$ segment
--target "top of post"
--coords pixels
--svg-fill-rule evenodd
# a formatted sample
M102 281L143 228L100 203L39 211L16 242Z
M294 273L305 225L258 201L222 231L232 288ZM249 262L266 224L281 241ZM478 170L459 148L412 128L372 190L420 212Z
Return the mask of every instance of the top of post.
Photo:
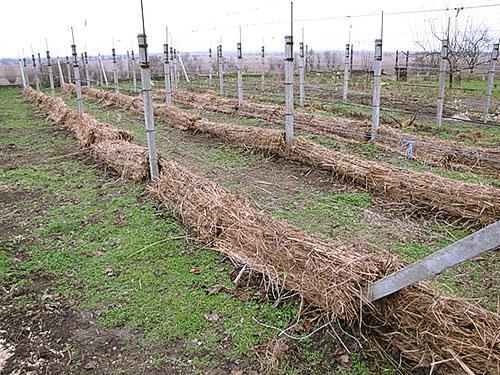
M289 35L290 36L285 36L285 60L288 61L293 61L293 36Z
M168 64L169 60L169 52L168 50L169 48L167 43L165 43L164 45L163 43L164 51L164 58L165 58L164 62Z
M493 45L492 57L492 60L498 60L499 54L499 43L497 43Z
M147 38L145 34L138 34L139 53L141 58L141 67L145 68L149 67L149 63L147 60L147 46L148 48L147 42Z
M375 49L374 60L378 60L378 61L382 60L382 39L376 39L375 42Z
M238 59L242 59L242 53L241 42L238 42L237 45L237 55Z
M448 58L448 39L444 39L443 38L442 43L441 57L444 59Z

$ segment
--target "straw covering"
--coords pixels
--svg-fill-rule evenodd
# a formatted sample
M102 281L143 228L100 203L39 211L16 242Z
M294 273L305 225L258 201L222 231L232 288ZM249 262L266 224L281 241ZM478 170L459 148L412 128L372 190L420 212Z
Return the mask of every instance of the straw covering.
M59 98L54 98L31 89L25 89L22 94L32 103L44 109L51 120L73 132L77 140L82 146L89 147L92 153L100 160L112 168L118 173L124 177L129 178L135 181L139 181L145 178L148 172L148 166L147 149L136 145L130 142L132 138L131 134L125 130L115 128L111 125L99 122L89 115L85 113L81 115L76 111L71 109Z
M412 158L429 165L465 170L500 178L500 148L486 148L465 146L461 143L422 136L412 135L381 123L379 130L379 137L375 143L377 147L391 153L406 156L405 143L409 141L415 142L416 146ZM181 90L175 90L174 99L180 102L200 109L223 113L242 117L262 119L282 126L284 115L283 107L272 105L246 101L239 105L237 100L229 98L223 98L212 92L207 92L202 94ZM299 109L294 112L294 124L296 128L306 130L313 133L327 136L345 143L356 143L365 142L370 136L370 129L371 125L368 121L321 115L304 112ZM162 100L165 96L162 90L157 90L154 97Z
M397 348L403 358L411 360L415 365L429 367L444 374L470 372L478 374L498 373L500 365L498 342L500 333L500 315L458 298L444 296L439 292L425 285L412 286L371 305L364 305L361 316L362 292L369 283L400 268L400 264L387 252L365 254L361 249L347 248L335 240L326 242L288 224L265 215L244 198L192 173L174 161L167 162L160 158L161 168L160 180L149 187L151 193L168 208L178 214L184 223L196 231L201 238L211 243L214 249L266 275L280 287L300 292L308 301L318 307L325 319L341 318L355 327L363 316L363 328L387 354ZM50 98L31 89L23 92L33 103L45 109L51 118L56 118L56 111L71 111L59 100ZM89 146L97 153L102 149L103 160L114 168L115 156L106 151L106 141ZM111 140L113 150L131 151L129 140ZM228 125L217 124L219 133L223 135ZM196 121L210 128L215 125L202 121ZM142 154L138 152L131 157L140 158ZM228 137L239 136L230 131ZM86 126L83 120L79 126Z
M272 152L286 158L328 171L340 178L350 180L372 192L383 195L388 201L409 202L419 207L423 206L436 212L444 212L454 217L467 219L484 224L492 223L500 218L500 190L496 187L465 182L443 177L429 172L419 172L397 167L385 162L368 160L328 148L314 143L302 137L295 137L290 146L285 146L282 131L212 122L197 116L187 114L172 105L161 104L155 106L155 114L158 119L174 127L210 134L236 146ZM142 113L139 99L124 95L84 87L84 94L112 105Z

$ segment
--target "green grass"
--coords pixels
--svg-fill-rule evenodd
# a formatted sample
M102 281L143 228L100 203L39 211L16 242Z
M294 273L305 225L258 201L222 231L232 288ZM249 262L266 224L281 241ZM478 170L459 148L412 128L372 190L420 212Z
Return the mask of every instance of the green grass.
M41 272L52 275L52 287L69 301L75 309L100 311L99 322L103 328L124 325L142 328L146 334L144 346L178 342L181 348L174 358L157 357L156 362L191 359L199 371L209 368L219 368L222 362L241 359L255 363L258 359L251 354L254 348L265 345L276 337L276 331L259 325L254 319L273 326L285 328L293 322L298 310L297 302L289 302L276 309L272 302L262 298L259 290L250 287L244 291L245 299L225 291L209 296L206 292L214 285L221 284L231 291L234 287L230 274L233 268L229 263L221 262L221 256L203 248L203 244L187 238L191 236L172 213L156 210L156 203L144 195L144 185L107 178L102 171L88 164L61 155L78 150L64 133L50 131L52 125L36 115L31 107L16 97L18 90L1 88L0 92L2 121L0 128L18 147L14 153L28 161L8 170L0 168L0 187L14 186L18 191L36 193L33 197L16 203L16 208L32 214L17 223L27 241L16 241L16 254L23 253L23 260L14 261L14 252L5 246L0 247L0 279L21 288L29 282L31 276ZM248 161L241 151L224 146L211 149L209 157L220 165L238 169L246 166ZM306 354L303 362L290 366L285 361L286 372L299 373L299 369L314 369L318 364L313 350L304 346L299 349ZM324 205L366 204L368 198L337 195L330 198ZM364 358L354 358L354 366L372 371ZM220 317L216 322L209 321L204 317L215 313ZM325 367L331 373L339 371L334 362ZM1 242L12 244L15 239L8 237ZM322 357L326 362L329 349L325 348ZM7 115L2 107L12 108ZM78 356L78 348L72 348L73 353ZM18 117L32 120L18 121ZM330 344L329 348L335 348L337 344Z
M371 197L366 193L339 193L334 191L323 194L318 193L314 194L305 192L297 194L288 198L283 198L281 208L274 213L277 218L284 219L310 232L328 236L335 236L347 231L352 232L359 230L361 226L360 222L361 210L365 209L371 206Z

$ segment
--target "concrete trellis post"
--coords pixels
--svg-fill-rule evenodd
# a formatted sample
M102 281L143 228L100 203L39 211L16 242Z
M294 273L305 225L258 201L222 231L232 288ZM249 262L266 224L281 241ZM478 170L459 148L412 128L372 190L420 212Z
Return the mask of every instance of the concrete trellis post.
M299 70L299 104L302 108L304 106L305 96L305 83L304 66L305 62L304 47L304 42L300 42L300 49Z
M147 139L149 159L151 179L156 182L159 178L158 160L155 140L154 115L153 102L151 96L151 92L152 88L151 83L151 78L147 53L147 40L145 34L139 34L138 37L139 51L141 59L140 65L144 110L145 128Z
M178 59L178 60L180 64L181 68L187 83L190 83L189 74L188 76L187 70L184 64L180 53L179 52ZM180 77L180 72L178 72L178 73Z
M165 103L167 104L171 104L172 100L171 82L170 73L169 61L168 48L168 44L164 44L164 65L165 87Z
M117 64L116 57L115 48L112 48L113 69L113 77L115 89L116 94L117 93L119 93L119 84L118 77Z
M28 72L26 58L23 57L22 62L23 60L23 65L22 63L26 84L28 86L30 86L29 77L27 73Z
M261 48L261 89L263 92L265 85L265 48L263 45Z
M175 87L175 80L174 61L174 50L172 46L171 46L169 51L170 53L170 64L169 62L170 68L170 76L171 80L170 81L172 91Z
M70 84L72 83L71 68L71 64L68 56L66 56L66 63L68 78L68 83Z
M442 120L444 103L445 95L445 76L447 67L448 49L448 40L444 39L446 40L442 40L441 59L439 71L439 79L438 100L437 107L436 124L438 127L442 127Z
M371 137L371 141L377 140L380 117L380 105L381 83L382 59L382 39L375 39L375 49L373 66L374 70L373 91L372 118Z
M174 48L174 67L175 83L175 87L177 90L179 83L180 77L179 62L177 53L177 49Z
M498 59L499 53L499 43L493 44L493 49L489 66L488 75L488 81L484 106L483 119L483 123L487 123L489 110L491 103L491 99L493 88L494 79L495 71L495 66Z
M294 132L293 97L293 52L293 36L285 36L285 104L285 139L287 144L290 144L293 138Z
M99 84L102 88L104 85L103 75L100 63L100 55L98 55L98 60L97 64L98 76Z
M240 107L243 103L243 88L242 67L242 53L241 42L237 42L237 82L238 100L238 104Z
M35 82L36 90L39 91L40 91L40 80L37 69L36 64L35 56L36 55L32 54L32 58L33 70Z
M133 87L133 91L134 93L137 92L137 88L136 69L136 65L134 52L132 49L131 54L131 63L132 75Z
M49 51L47 49L46 54L47 61L48 73L49 81L51 96L54 97L55 97L55 89L53 72L50 55Z
M126 67L127 65L127 80L130 80L131 76L130 78L130 54L128 50L126 52L127 63Z
M40 53L37 53L38 57L38 66L40 75L38 76L40 77L39 81L42 86L44 81L43 76L43 66L41 57Z
M177 72L178 68L177 63L177 58L176 49L173 49L173 73L172 71L173 77L173 88L176 89L178 88L178 83L177 79L178 77Z
M218 67L219 83L219 93L222 97L224 95L224 91L223 62L222 49L222 45L218 45L217 56Z
M63 72L61 64L59 57L57 59L58 72L59 76L59 84L61 88L65 83Z
M85 50L83 58L84 56L83 62L84 60L84 65L86 80L86 85L89 87L91 87L91 83L89 71L88 62L88 56L86 51Z
M71 46L73 58L74 78L76 87L77 105L78 111L80 115L83 114L83 103L81 86L80 73L78 61L78 56L76 50L76 46L77 45L73 44Z
M346 44L345 56L344 63L344 70L343 91L343 101L347 103L348 93L349 75L349 71L350 51L350 45Z
M104 81L105 86L108 87L109 85L107 77L105 68L101 57L99 53L98 59L100 70L101 70Z
M212 85L212 74L213 76L212 68L212 50L213 49L209 48L209 59L208 76L208 83L211 88Z
M22 81L23 87L23 89L26 89L28 86L26 78L25 71L24 69L22 60L20 58L19 62L19 66L21 74Z

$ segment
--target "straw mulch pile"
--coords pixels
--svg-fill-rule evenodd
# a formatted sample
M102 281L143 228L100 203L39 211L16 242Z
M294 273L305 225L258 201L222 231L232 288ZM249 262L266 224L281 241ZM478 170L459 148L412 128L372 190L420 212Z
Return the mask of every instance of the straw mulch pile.
M393 296L364 307L360 315L361 292L372 281L401 267L389 253L363 254L357 249L345 248L339 243L323 241L285 223L273 219L259 211L244 198L192 173L174 162L162 163L162 172L160 181L150 187L151 193L169 209L179 214L183 222L191 227L205 240L211 242L214 249L247 266L266 275L280 288L300 292L307 301L320 309L326 319L342 318L355 327L361 322L362 329L383 353L393 353L396 347L403 358L408 359L420 367L432 367L433 363L444 361L434 366L443 373L460 373L465 367L479 374L495 371L500 364L500 354L497 346L500 330L500 317L496 314L459 298L445 296L433 289L424 285L410 287Z
M105 141L94 144L91 149L96 158L112 168L124 177L128 178L134 181L140 181L148 178L149 166L148 152L147 148L127 141L112 140L110 141Z
M414 141L416 145L413 157L429 165L447 167L475 172L500 178L500 148L469 147L457 142L440 140L434 138L407 134L397 129L382 124L379 130L380 138L376 141L377 146L391 153L405 156L405 148L401 145L406 141ZM222 98L215 93L209 92L202 94L179 90L175 90L174 95L175 100L202 109L238 116L250 118L257 118L281 125L284 120L284 107L245 101L241 107L235 99ZM325 135L345 143L358 143L368 140L371 127L370 122L338 117L317 115L297 110L294 114L294 122L297 128L306 130L318 134ZM155 98L164 99L164 89L155 93Z
M492 186L480 185L442 177L431 172L418 172L397 167L387 163L369 160L330 149L297 136L290 147L286 147L281 131L211 122L196 116L187 115L172 106L162 104L155 106L155 113L158 119L174 127L207 133L216 136L233 145L276 153L286 158L304 163L331 172L337 176L354 182L369 190L383 195L389 200L401 202L409 202L420 207L424 206L436 212L445 212L452 216L486 224L494 222L500 218L500 189ZM108 92L106 96L110 102L120 107L124 96ZM103 95L101 91L93 89L86 89L85 93L90 96L99 98ZM130 102L136 102L136 98L128 97ZM112 101L115 96L118 98L116 102Z
M398 265L392 256L387 253L362 254L332 242L328 243L284 222L278 221L259 211L245 198L227 190L208 180L201 178L175 162L171 161L162 164L161 180L150 188L154 196L169 209L179 214L184 224L192 228L206 241L211 242L216 250L249 267L267 275L278 285L284 286L286 289L298 291L310 302L332 315L341 317L350 321L358 317L362 289L372 281L396 269Z
M54 98L31 89L24 89L23 94L27 99L38 107L43 109L47 113L48 117L56 123L74 132L76 138L82 146L89 147L93 155L99 160L110 166L118 173L124 177L137 181L143 180L148 175L148 164L147 149L131 143L132 137L130 133L126 130L118 129L108 124L102 123L96 120L91 116L87 114L79 115L77 111L71 109L59 98Z
M373 337L374 342L383 352L390 353L397 347L403 358L411 360L418 366L432 367L444 374L473 371L477 374L496 373L500 365L498 343L500 328L500 317L496 314L458 298L444 296L437 291L424 285L410 287L373 305L363 305L362 293L369 283L400 268L400 264L389 253L363 254L359 249L347 248L334 241L326 242L308 234L286 223L270 218L258 210L244 198L192 173L175 162L166 162L160 158L161 179L150 186L151 193L167 207L178 214L184 223L193 229L216 250L268 276L277 288L300 292L308 301L320 309L326 320L342 318L355 327L359 326ZM56 109L64 109L56 99L45 100L43 96L30 89L24 92L27 97L52 113ZM94 148L95 152L103 151L103 160L110 165L114 161L108 155L104 141ZM131 152L126 141L110 141L110 147L117 151L120 147L111 143L120 143L127 152ZM144 157L143 153L137 152L134 157ZM227 131L227 137L233 137L233 132ZM204 122L207 127L212 127L212 123ZM220 134L227 129L219 127Z

